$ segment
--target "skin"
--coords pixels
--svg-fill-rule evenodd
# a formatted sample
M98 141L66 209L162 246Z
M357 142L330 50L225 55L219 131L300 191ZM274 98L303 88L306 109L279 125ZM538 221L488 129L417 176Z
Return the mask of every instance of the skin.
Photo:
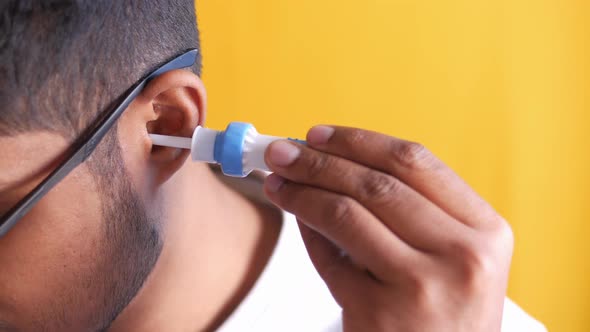
M308 147L286 141L274 142L267 151L266 160L275 173L267 179L265 190L270 199L281 207L297 216L303 238L312 261L343 310L344 331L499 331L513 245L513 237L509 225L482 199L452 171L421 145L380 134L353 128L319 126L310 130L307 137Z
M219 325L250 289L273 250L281 224L275 211L255 205L221 183L204 164L185 163L188 153L179 149L153 148L147 132L187 136L205 117L206 97L202 83L196 75L184 70L175 70L151 81L119 120L116 134L122 151L124 172L121 176L101 178L90 170L102 164L91 161L79 166L42 199L0 242L0 331L96 331L110 325L109 331L183 331L210 330ZM70 143L57 133L30 132L8 137L0 137L3 156L0 160L0 213L5 212L36 185L63 157ZM161 245L147 246L150 241L134 242L120 234L136 234L129 229L156 230ZM133 300L123 302L123 311L113 299L120 293L130 293ZM128 276L141 279L139 292ZM107 158L103 152L96 151L90 159ZM113 235L104 231L108 224L116 230ZM105 214L104 205L120 214ZM118 194L127 184L132 193ZM112 240L118 236L128 240L124 244ZM130 198L135 198L138 204L130 205ZM232 211L240 211L239 221ZM112 321L112 312L120 314ZM155 255L156 261L145 260Z
M296 215L311 260L342 308L345 331L499 331L512 247L512 234L506 222L453 172L421 146L377 133L348 128L319 126L308 132L308 147L284 141L273 143L266 153L266 162L276 173L266 179L265 192L272 202ZM134 296L111 324L109 331L181 331L212 330L222 322L249 291L271 254L281 226L274 212L252 203L219 182L205 165L186 163L187 151L152 147L148 132L189 136L195 126L203 122L206 105L205 90L197 75L178 69L152 80L119 121L117 134L123 158L126 179L145 217L144 226L156 229L162 247L146 251L159 253ZM0 331L95 331L105 324L95 319L114 308L103 304L109 294L94 286L93 280L109 281L122 290L133 289L126 279L109 280L105 274L115 261L130 254L111 250L103 229L110 220L104 212L105 195L101 195L101 183L90 171L91 164L84 164L75 170L33 208L8 235L0 239L0 317ZM61 159L69 141L54 133L34 132L0 139L6 157L0 161L0 210L6 211L27 192Z

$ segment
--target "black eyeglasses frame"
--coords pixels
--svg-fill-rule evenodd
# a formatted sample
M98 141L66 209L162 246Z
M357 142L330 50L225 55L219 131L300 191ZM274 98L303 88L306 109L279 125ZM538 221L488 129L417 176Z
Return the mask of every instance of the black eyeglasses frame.
M16 225L21 218L32 209L34 205L73 170L90 156L97 146L131 103L139 94L150 80L168 71L190 67L194 65L197 59L198 49L190 49L163 64L136 83L123 95L119 99L121 100L118 104L96 121L96 125L89 127L74 143L71 147L69 156L37 186L6 213L0 218L0 238Z

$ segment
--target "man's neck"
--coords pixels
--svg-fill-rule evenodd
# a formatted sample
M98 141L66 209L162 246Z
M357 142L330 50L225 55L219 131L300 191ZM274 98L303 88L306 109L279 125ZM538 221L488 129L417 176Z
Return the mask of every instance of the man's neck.
M281 228L280 211L254 203L219 181L211 171L201 165L186 165L166 186L174 189L174 194L169 195L168 212L165 223L164 249L153 271L138 294L112 325L111 331L192 331L213 330L221 324L244 298L262 271L274 249Z

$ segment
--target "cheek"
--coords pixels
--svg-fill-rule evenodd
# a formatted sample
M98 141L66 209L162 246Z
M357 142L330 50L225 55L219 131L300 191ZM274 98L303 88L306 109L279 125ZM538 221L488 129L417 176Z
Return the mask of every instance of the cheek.
M88 298L86 286L93 276L97 262L100 258L102 239L102 223L100 199L93 181L83 167L80 167L59 184L34 207L0 242L0 302L9 302L20 324L27 324L34 320L44 320L53 316L55 312L77 312L76 318L85 317L84 303L76 298Z

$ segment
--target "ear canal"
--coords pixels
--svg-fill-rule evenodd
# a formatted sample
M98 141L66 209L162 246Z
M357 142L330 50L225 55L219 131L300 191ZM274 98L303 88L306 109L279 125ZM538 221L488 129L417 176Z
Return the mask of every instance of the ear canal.
M178 107L163 105L154 105L154 111L156 114L157 119L147 122L146 126L148 133L153 134L169 135L182 136L189 132L192 126L192 121L188 118L192 117L186 114L187 110Z

